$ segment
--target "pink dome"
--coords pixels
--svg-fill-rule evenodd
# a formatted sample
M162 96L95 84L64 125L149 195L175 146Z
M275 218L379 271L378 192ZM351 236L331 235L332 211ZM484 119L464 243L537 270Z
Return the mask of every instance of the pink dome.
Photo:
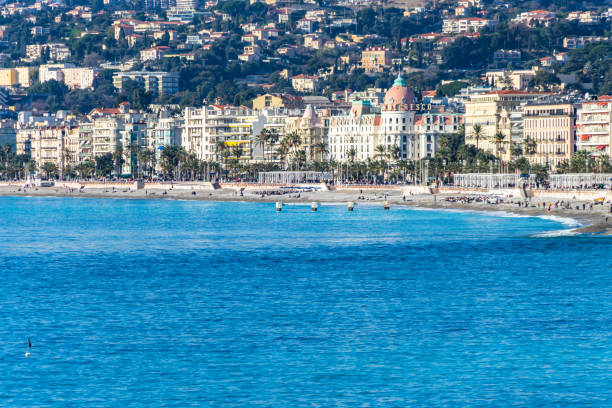
M413 91L409 89L406 85L406 83L402 77L399 74L398 77L394 82L393 86L386 92L384 99L384 103L386 110L404 110L408 106L413 103L414 97L415 97Z
M318 116L317 116L314 108L312 105L308 104L303 115L302 120L302 125L310 126L313 127L319 125L319 120Z

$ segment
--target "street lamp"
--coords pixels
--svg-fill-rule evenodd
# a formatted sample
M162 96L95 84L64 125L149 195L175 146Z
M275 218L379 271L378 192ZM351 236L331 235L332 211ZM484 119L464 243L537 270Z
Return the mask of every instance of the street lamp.
M585 160L585 163L586 173L590 172L589 171L589 163L588 156Z
M447 161L446 159L443 159L442 164L443 162L443 185L445 184L446 178L446 169L445 171L446 167Z

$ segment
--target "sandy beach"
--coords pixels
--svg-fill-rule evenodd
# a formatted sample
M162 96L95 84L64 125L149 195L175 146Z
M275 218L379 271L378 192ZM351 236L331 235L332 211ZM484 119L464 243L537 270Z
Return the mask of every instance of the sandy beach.
M233 201L299 203L309 204L315 201L321 205L353 202L357 204L382 205L386 201L392 206L412 206L433 209L446 209L511 213L529 216L547 216L574 219L580 226L571 230L576 233L604 235L612 235L612 213L610 213L610 203L595 205L592 200L581 200L569 199L570 205L567 209L568 196L545 200L533 199L527 202L519 197L502 197L498 199L493 197L473 194L408 194L396 186L371 188L365 187L344 188L331 191L303 191L287 189L264 189L252 184L246 188L238 186L228 188L195 190L172 188L152 188L136 189L128 185L117 187L88 187L81 189L58 185L53 187L24 187L20 185L0 185L0 196L62 197L128 199L198 200L207 201Z

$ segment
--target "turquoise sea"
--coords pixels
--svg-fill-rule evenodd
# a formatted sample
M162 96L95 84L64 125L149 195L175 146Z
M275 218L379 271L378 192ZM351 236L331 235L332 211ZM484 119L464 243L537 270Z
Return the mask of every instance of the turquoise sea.
M568 225L549 219L469 213L360 206L351 214L344 205L323 205L314 214L307 205L286 206L281 213L274 212L274 204L0 197L0 407L323 407L612 406L612 239L563 234ZM28 337L32 343L31 357L25 357Z

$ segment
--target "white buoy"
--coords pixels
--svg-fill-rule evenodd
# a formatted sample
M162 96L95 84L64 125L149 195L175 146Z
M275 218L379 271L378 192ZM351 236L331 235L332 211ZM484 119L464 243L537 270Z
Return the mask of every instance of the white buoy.
M282 211L282 209L283 205L282 202L276 202L276 211L278 212Z
M354 202L348 202L348 211L353 211L354 207Z
M390 209L390 205L388 201L386 201L383 203L384 209L384 210L388 210Z
M316 212L318 209L318 204L317 202L313 202L312 201L311 206L312 211Z

